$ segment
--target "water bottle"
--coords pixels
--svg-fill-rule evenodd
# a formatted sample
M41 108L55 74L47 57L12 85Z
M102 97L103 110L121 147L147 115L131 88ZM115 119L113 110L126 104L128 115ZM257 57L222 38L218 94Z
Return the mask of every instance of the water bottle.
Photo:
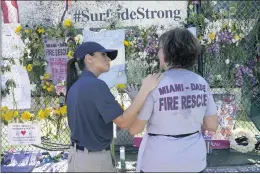
M121 172L125 172L125 148L126 147L122 146L120 148L120 158L121 168Z
M212 141L206 141L207 153L210 154L212 153L211 142Z

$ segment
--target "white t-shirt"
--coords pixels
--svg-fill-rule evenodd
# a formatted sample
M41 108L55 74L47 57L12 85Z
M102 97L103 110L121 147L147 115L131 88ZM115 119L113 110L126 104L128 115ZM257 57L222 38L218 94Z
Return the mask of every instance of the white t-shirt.
M138 119L143 120L148 120L147 127L147 132L155 134L174 135L192 133L200 130L203 123L204 116L211 116L217 113L216 106L208 84L202 77L188 70L173 69L164 73L164 77L156 88L147 98L143 107L139 113ZM206 149L205 142L200 132L187 137L181 138L177 138L162 136L149 136L147 142L142 160L141 170L145 172L201 172L206 166Z

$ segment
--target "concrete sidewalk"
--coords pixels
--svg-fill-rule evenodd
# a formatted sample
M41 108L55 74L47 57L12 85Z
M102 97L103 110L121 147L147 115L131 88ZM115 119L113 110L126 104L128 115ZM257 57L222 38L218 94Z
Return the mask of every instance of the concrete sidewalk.
M208 155L207 162L208 162L207 167L204 172L205 173L221 173L240 172L249 173L247 172L256 173L260 173L260 153L258 152L253 152L244 154L242 153L232 151L228 149L224 149L226 150L214 150L211 152L213 153ZM137 157L137 152L133 152L131 153L126 153L126 172L135 172L136 163ZM121 169L120 168L120 162L119 155L120 154L116 153L117 168Z

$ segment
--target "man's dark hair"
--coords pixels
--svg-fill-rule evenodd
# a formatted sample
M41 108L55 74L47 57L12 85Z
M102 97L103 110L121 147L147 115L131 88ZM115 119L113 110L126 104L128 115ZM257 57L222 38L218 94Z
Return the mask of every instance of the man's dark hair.
M163 52L165 56L165 62L169 64L168 65L169 67L182 68L190 68L195 64L197 60L201 50L201 46L198 40L193 35L190 31L184 28L175 28L162 34L159 40L159 47L163 49Z

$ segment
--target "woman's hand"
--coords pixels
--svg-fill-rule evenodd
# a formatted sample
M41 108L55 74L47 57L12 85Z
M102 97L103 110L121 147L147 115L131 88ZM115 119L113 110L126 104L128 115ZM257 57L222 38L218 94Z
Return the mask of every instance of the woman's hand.
M148 93L155 89L159 83L162 79L163 78L163 74L161 73L158 73L154 74L150 74L145 78L142 80L142 83L141 90L148 92Z
M125 91L123 92L126 92L132 101L137 95L139 90L138 89L137 85L131 84L132 85L127 85L127 88L123 90Z

